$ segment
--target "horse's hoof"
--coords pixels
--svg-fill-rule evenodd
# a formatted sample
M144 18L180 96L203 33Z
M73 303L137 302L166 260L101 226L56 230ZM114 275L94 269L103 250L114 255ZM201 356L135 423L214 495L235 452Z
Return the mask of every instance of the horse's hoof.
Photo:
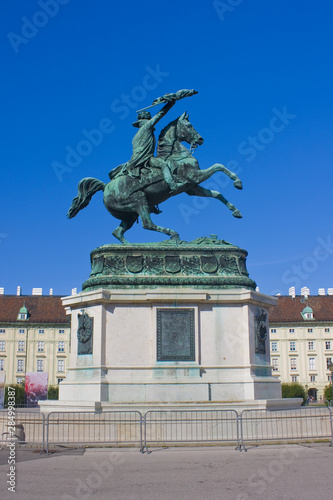
M236 218L242 218L242 216L239 210L238 211L237 209L233 211L232 215Z
M170 239L174 241L178 242L180 241L180 237L178 233L174 233L176 234L171 235Z
M243 188L242 183L239 179L237 180L235 180L233 184L235 188L236 188L240 190L244 189Z

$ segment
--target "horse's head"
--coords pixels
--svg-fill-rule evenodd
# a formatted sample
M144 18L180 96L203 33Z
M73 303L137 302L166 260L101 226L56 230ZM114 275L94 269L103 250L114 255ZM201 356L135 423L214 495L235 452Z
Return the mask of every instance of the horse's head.
M191 145L191 147L196 147L203 144L204 140L198 132L197 132L189 121L189 116L186 111L177 119L177 137L180 141L184 141Z

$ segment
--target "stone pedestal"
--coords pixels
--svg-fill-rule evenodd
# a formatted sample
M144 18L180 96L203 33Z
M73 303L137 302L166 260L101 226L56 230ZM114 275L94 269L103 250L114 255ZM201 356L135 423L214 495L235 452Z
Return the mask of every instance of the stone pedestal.
M225 242L212 238L201 238L191 243L155 245L106 245L91 252L92 272L90 277L83 285L84 291L74 296L64 298L63 303L72 317L71 350L66 379L60 384L59 401L42 403L43 411L54 409L94 409L98 408L133 409L208 407L212 405L247 408L288 407L292 402L282 403L280 382L271 375L268 328L268 309L276 304L276 299L256 292L254 282L249 279L246 269L246 252ZM82 328L83 317L92 323L91 352L82 354L82 345L86 340L87 329Z
M63 299L64 307L71 307L73 336L67 378L60 386L60 400L85 401L101 401L115 403L213 401L229 402L260 399L281 398L280 383L270 375L268 336L265 340L265 353L255 353L256 317L275 303L275 299L255 292L242 289L200 291L190 290L174 292L161 289L146 291L118 290L112 291L103 289L84 293ZM185 333L189 337L188 350L190 359L181 359L184 348L164 346L168 360L159 360L159 352L163 351L162 340L159 335L161 316L170 314L170 321L176 321L178 311L187 320L186 311L193 317L192 331ZM94 319L93 354L78 355L78 341L76 333L78 326L78 314L83 310Z

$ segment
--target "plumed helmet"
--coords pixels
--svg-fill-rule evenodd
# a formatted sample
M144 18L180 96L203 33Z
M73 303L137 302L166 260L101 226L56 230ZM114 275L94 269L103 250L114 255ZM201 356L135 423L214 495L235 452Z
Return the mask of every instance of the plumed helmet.
M147 111L140 111L137 115L137 121L132 124L135 127L139 127L139 124L141 120L147 120L151 119L151 113Z

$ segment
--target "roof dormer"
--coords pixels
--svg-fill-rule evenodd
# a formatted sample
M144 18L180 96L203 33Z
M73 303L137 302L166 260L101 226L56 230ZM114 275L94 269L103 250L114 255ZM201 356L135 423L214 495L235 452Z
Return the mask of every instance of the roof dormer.
M310 320L314 319L313 310L311 307L307 306L306 306L301 313L302 316L304 320Z
M29 315L28 312L27 307L26 309L25 303L21 308L18 315L17 319L21 321L23 320L27 320Z

